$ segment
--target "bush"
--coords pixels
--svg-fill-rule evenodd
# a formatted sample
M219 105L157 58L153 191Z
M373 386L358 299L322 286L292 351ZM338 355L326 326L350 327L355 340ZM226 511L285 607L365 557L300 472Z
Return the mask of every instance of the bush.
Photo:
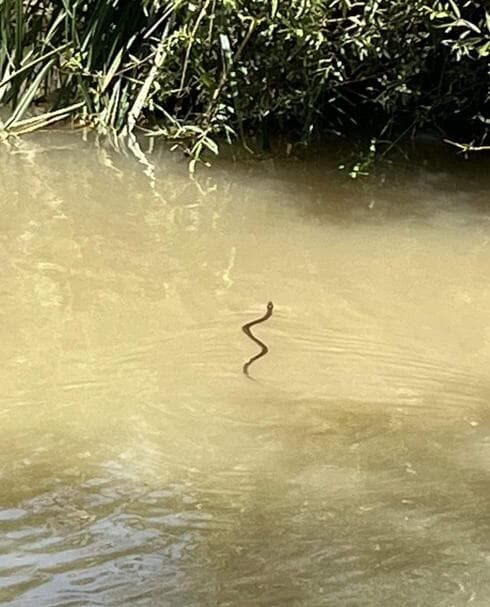
M265 145L270 130L285 132L305 142L326 132L344 134L361 131L374 137L392 138L430 128L452 136L464 136L483 147L488 124L482 111L489 97L490 11L479 0L329 0L170 0L0 0L0 103L10 109L2 129L6 133L24 132L72 115L102 132L130 135L138 128L180 143L196 158L206 149L217 152L217 139L244 140L251 133L262 133ZM34 103L43 109L26 120L25 115Z

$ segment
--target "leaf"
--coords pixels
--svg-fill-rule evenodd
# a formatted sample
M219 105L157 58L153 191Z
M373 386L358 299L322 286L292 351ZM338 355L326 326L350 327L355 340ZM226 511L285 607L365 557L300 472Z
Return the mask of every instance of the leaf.
M453 10L453 11L457 18L461 18L461 13L459 8L455 2L454 0L449 0L449 2Z
M124 48L121 48L117 54L104 78L103 82L101 86L101 94L106 90L114 76L120 65L123 56Z
M28 88L23 94L14 111L4 124L5 128L7 129L18 121L24 114L32 103L42 81L45 76L56 60L52 57L39 72Z
M9 74L0 81L0 88L1 88L13 79L26 72L32 69L34 66L52 56L58 55L72 45L68 43L57 48L52 50L45 54L38 57L32 61L24 65L19 69Z
M272 0L271 13L271 17L273 20L276 16L278 8L278 0Z
M215 141L208 137L204 137L203 142L204 146L213 153L213 154L218 155L219 151L218 146Z

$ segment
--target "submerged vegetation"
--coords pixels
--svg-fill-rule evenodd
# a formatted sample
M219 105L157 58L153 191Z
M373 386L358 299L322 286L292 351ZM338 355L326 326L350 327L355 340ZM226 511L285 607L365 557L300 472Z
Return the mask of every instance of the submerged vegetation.
M246 147L258 135L261 147L268 148L270 133L284 132L291 141L309 142L327 133L358 133L389 143L428 128L468 149L486 148L488 121L483 112L489 100L490 10L482 0L93 0L0 0L0 104L3 108L0 131L4 136L26 132L72 116L76 123L94 127L100 133L130 138L139 131L179 143L196 160L207 150L217 154L219 140L241 140Z

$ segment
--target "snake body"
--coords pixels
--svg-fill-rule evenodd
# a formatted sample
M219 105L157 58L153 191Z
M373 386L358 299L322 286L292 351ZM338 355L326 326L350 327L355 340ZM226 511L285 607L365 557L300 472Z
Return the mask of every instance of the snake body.
M260 340L254 336L250 330L252 326L263 322L270 318L272 314L273 310L273 302L268 302L267 306L267 310L263 317L245 324L242 327L243 332L258 345L261 347L261 351L244 364L243 369L243 373L249 377L248 369L251 364L256 360L267 354L269 350L267 346Z

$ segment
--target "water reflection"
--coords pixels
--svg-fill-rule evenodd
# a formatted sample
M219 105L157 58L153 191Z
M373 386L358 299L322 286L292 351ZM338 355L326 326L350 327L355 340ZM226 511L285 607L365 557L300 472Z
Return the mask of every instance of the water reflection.
M22 143L16 153L1 152L5 176L1 183L0 360L0 603L13 606L97 605L464 605L486 605L490 588L488 568L490 528L488 516L490 429L488 367L490 357L489 212L484 203L488 180L466 166L396 175L383 186L347 184L336 172L333 156L304 164L296 161L218 166L192 181L175 156L155 155L151 180L141 165L61 134ZM275 300L274 316L256 331L271 349L252 369L257 382L247 382L240 371L252 347L239 327L261 314L268 299Z

